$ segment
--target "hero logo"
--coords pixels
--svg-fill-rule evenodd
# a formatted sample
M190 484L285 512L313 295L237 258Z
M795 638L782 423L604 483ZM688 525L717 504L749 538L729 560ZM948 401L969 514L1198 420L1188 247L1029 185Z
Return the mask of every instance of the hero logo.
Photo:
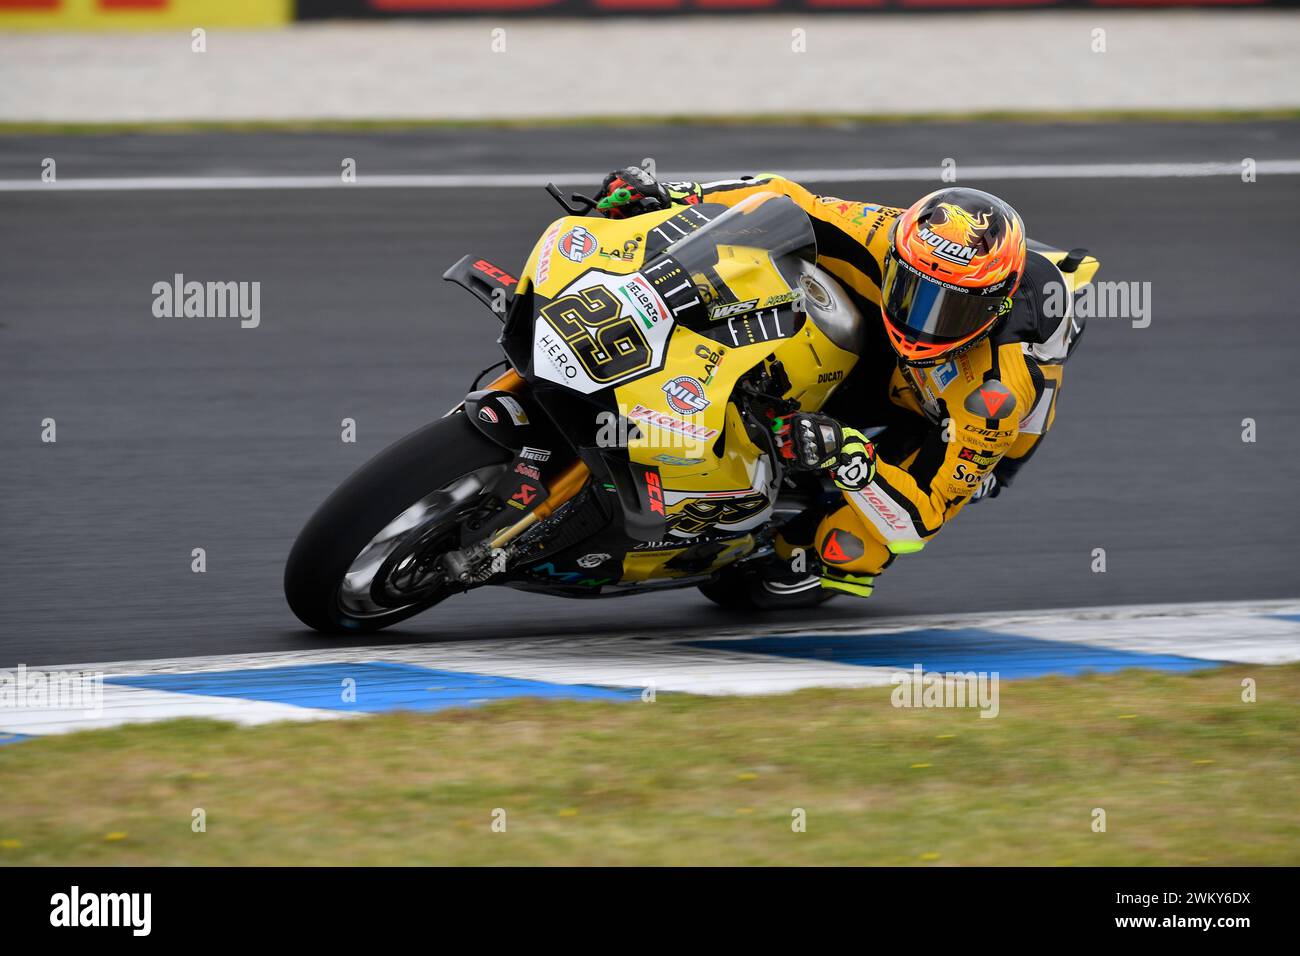
M596 251L598 247L598 240L588 230L581 226L576 226L560 237L557 246L559 252L566 258L575 262L581 262Z
M579 374L578 367L570 354L561 342L550 334L544 334L540 330L547 327L538 322L537 329L537 338L534 348L534 352L544 355L555 369L559 373L566 379L575 379Z
M687 415L704 411L711 403L704 393L704 386L697 380L688 376L681 376L667 382L663 387L669 405L674 411Z

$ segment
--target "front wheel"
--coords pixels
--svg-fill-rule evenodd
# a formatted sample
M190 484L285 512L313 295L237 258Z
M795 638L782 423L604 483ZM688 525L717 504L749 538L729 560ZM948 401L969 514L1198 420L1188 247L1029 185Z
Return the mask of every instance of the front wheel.
M482 494L508 466L512 454L483 436L460 412L420 428L379 453L352 475L317 509L298 536L285 563L284 588L289 606L302 623L324 633L353 633L375 631L412 616L464 588L443 578L439 560L445 553L463 547L462 534L467 523L472 524L484 503Z

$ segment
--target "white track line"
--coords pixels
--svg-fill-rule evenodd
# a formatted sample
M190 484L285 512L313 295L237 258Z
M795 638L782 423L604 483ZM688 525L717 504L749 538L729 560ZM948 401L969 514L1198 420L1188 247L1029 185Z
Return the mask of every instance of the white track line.
M1206 663L1276 664L1300 660L1300 600L1281 601L1102 607L1039 611L841 620L826 626L805 628L783 624L671 630L632 629L591 638L568 637L492 638L488 628L479 640L263 653L76 666L82 677L102 689L102 707L94 710L27 708L0 709L0 733L38 735L184 716L261 723L269 721L335 719L352 713L257 699L187 692L184 682L172 689L103 682L103 678L136 675L193 674L316 664L350 665L369 661L570 686L582 684L711 695L773 694L811 687L888 686L897 682L898 666L861 666L812 656L792 657L756 652L743 639L765 634L798 635L829 651L837 637L868 635L882 644L882 653L897 655L915 630L987 630L992 662L998 660L998 646L1024 639L1189 657ZM967 634L958 634L953 647L968 653L976 650ZM690 642L720 637L727 639L702 648ZM282 684L291 691L295 678L291 672Z
M0 710L0 734L16 734L34 736L113 727L125 724L189 717L227 721L247 725L286 721L309 721L347 719L356 716L352 713L240 698L211 696L107 684L103 686L102 710L94 714L76 707Z
M1163 631L1176 633L1201 618L1249 618L1281 614L1300 615L1300 600L1290 600L1131 605L939 615L870 617L819 624L812 618L805 627L789 623L724 627L674 628L669 636L654 627L621 629L598 637L547 637L505 638L493 636L490 624L485 624L482 640L340 647L336 650L283 651L39 667L43 671L76 670L122 675L207 672L237 669L380 660L438 667L434 662L471 657L487 658L521 649L572 650L597 654L597 648L605 644L670 645L701 639L742 639L761 635L786 634L837 636L886 633L912 630L978 628L1023 632L1032 627L1036 636L1045 636L1058 628L1074 637L1080 624L1108 625L1125 634L1144 624L1158 626ZM1170 644L1164 644L1158 652L1177 653ZM1289 659L1300 659L1300 642Z
M590 187L601 180L603 172L562 172L550 174L425 174L359 175L353 183L343 183L338 175L304 176L282 175L242 176L167 176L66 179L45 183L38 179L0 180L0 192L282 190L358 188L438 189L445 188L509 188L540 187L549 182L565 187ZM956 171L960 182L979 180L1076 179L1146 178L1151 179L1241 176L1242 166L1240 161L1189 163L1115 163L1089 164L959 166ZM788 170L782 174L801 183L852 182L942 181L939 166L920 167ZM1300 175L1300 159L1258 161L1255 175ZM689 174L662 174L664 179L691 178L704 182L735 177L735 172L706 171Z

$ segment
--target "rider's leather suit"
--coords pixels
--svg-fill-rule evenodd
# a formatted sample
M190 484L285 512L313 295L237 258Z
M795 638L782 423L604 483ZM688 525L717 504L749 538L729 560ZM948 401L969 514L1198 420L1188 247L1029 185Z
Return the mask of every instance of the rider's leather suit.
M875 576L899 554L917 551L980 491L1007 486L1053 425L1066 359L1081 330L1067 308L1053 319L1043 309L1052 283L1059 302L1065 284L1058 267L1037 252L1029 252L1024 279L990 335L954 359L930 368L911 368L900 363L885 337L879 316L882 269L891 228L903 209L873 203L818 196L788 179L771 174L722 182L666 184L675 202L710 202L729 206L761 191L787 195L810 215L816 236L819 266L838 279L866 317L867 344L861 360L823 411L853 426L888 426L878 444L878 467L874 480L860 490L843 492L845 503L798 517L783 530L786 545L814 546L827 571Z

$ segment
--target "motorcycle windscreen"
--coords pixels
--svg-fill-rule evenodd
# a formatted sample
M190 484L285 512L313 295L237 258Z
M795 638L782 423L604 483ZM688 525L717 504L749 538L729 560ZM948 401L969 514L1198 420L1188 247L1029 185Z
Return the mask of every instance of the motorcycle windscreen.
M706 309L684 311L676 317L689 325L696 316L703 318L721 308L732 314L749 309L771 308L798 300L797 281L802 271L800 263L815 263L818 248L809 218L790 198L771 193L760 193L746 199L664 250L663 258L686 271ZM644 273L654 276L654 265L643 268Z

